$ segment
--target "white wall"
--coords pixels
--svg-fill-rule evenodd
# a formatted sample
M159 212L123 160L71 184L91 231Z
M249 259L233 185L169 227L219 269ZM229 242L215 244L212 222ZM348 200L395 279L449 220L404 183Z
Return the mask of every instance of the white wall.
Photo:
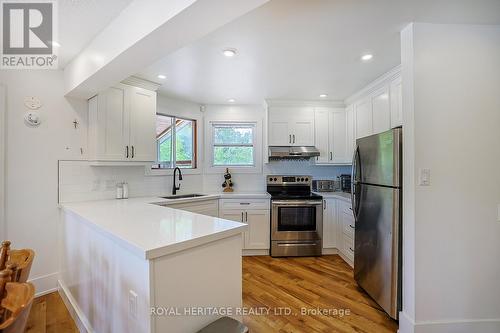
M407 175L417 181L419 168L431 169L431 185L405 188L405 196L414 196L414 201L409 203L414 211L413 221L404 220L405 226L414 231L414 249L405 245L404 251L414 251L413 262L405 262L405 269L413 272L415 280L404 281L414 285L414 299L404 294L404 301L409 311L403 315L401 332L500 332L500 265L498 259L500 252L500 223L496 221L500 199L500 151L498 147L500 140L500 26L414 24L403 32L403 84L414 88L404 91L405 108L404 113L405 130L412 129L405 143L407 150L414 151L414 156L405 156L406 164L413 157L414 173ZM413 106L409 108L407 103L413 99Z
M62 71L39 70L35 71L1 71L0 84L6 85L7 97L6 133L7 137L6 152L6 218L4 238L11 240L14 248L32 248L37 252L30 276L34 280L37 292L56 287L56 272L58 268L57 239L58 212L57 205L57 159L80 159L80 147L86 151L86 102L64 99ZM36 96L41 100L43 107L38 111L43 123L37 128L30 128L25 125L23 118L26 111L24 100L26 96ZM81 123L80 127L75 131L72 122L76 119Z

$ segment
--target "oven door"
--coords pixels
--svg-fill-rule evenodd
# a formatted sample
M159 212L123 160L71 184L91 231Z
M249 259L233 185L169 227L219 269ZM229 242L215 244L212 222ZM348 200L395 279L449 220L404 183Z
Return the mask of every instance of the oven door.
M308 201L297 201L278 200L272 201L271 222L271 237L272 241L281 240L285 241L290 240L317 240L321 239L322 231L322 221L323 217L322 206L322 200L318 201L314 200Z

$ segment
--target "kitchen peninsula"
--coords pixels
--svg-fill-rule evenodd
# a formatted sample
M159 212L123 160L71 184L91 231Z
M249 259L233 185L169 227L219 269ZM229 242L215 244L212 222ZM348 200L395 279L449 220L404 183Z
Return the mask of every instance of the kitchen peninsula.
M61 205L61 268L59 285L66 302L70 302L78 324L88 331L105 332L187 332L196 331L219 317L209 314L185 316L186 310L195 307L242 307L242 233L247 228L244 224L167 207L168 200L153 197L122 200L109 200L67 204ZM157 308L162 308L162 315L158 315Z

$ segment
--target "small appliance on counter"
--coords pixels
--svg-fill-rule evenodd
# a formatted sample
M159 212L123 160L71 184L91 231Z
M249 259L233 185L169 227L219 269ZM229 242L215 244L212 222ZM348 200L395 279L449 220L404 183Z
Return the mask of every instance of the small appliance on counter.
M350 193L351 191L351 175L347 174L343 174L339 176L340 180L340 188L342 192L346 192Z
M315 192L333 192L336 190L335 181L333 180L312 180L312 190Z

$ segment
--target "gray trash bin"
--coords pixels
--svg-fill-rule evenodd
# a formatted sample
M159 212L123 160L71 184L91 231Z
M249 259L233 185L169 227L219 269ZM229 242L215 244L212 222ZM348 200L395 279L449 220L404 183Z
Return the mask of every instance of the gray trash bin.
M213 322L207 326L197 332L198 333L245 333L249 332L248 327L236 320L232 318L228 317L223 317Z

